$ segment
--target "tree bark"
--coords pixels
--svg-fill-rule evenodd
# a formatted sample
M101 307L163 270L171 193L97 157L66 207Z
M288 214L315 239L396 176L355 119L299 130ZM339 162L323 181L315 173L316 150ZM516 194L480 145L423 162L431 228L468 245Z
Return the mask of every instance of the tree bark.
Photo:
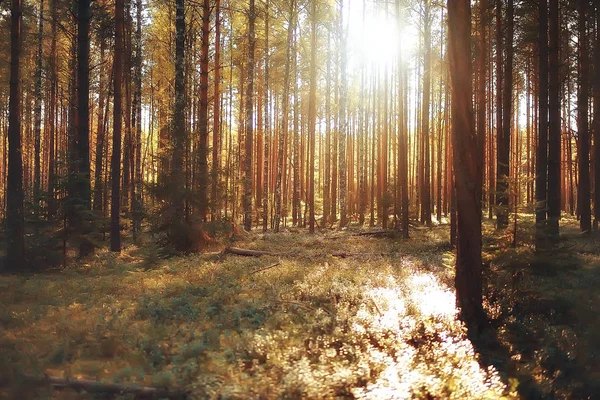
M587 0L578 0L578 41L579 45L578 64L578 77L577 122L579 139L578 143L579 175L578 198L578 208L580 216L580 231L587 232L591 230L590 191L590 176L589 165L590 139L588 125L588 100L589 92L588 71L589 67L588 52L588 42L586 20L587 22Z
M250 0L248 21L249 27L249 47L247 71L248 76L247 80L246 101L246 119L245 123L246 127L245 156L245 172L243 201L244 217L244 227L246 231L250 231L252 224L252 186L253 176L252 172L253 154L253 119L254 111L253 107L254 101L254 91L255 35L255 0Z
M561 117L559 67L559 19L558 0L549 0L549 35L548 94L548 111L549 115L548 134L548 168L547 177L548 181L547 208L548 219L547 226L549 238L553 240L558 239L559 231L559 223L561 208Z
M479 172L478 155L471 150L477 147L477 137L473 120L470 37L471 27L470 0L448 0L449 57L452 91L452 136L457 207L457 239L458 239L455 282L457 295L457 305L462 319L478 328L483 322L484 317L482 303L481 215L479 193Z
M535 186L536 208L536 248L540 249L545 247L545 241L547 237L547 178L548 156L547 152L548 144L548 77L548 15L547 0L539 0L539 36L538 53L539 57L538 62L538 122L536 162L536 179Z
M121 158L122 120L122 91L123 69L122 56L124 49L123 43L124 29L124 0L116 0L115 5L115 43L113 63L113 91L114 95L113 114L113 137L111 163L111 184L112 188L111 197L111 229L110 236L111 240L110 247L111 251L116 252L121 252L120 217L120 192Z
M202 23L201 27L202 35L201 41L200 68L200 93L199 97L200 103L198 127L199 125L198 160L198 213L201 219L205 220L208 209L208 194L209 186L207 157L208 151L208 94L209 54L210 0L203 0L202 5ZM213 135L217 134L216 130Z
M21 0L12 0L11 7L10 70L9 126L8 131L8 173L6 190L7 212L6 216L7 238L6 269L15 271L20 270L24 267L25 252L24 247L23 169L22 158L21 131L20 67L22 8Z
M220 98L221 92L221 68L220 64L221 44L221 19L220 0L215 0L215 44L214 67L214 88L213 111L213 124L212 157L212 193L211 197L212 209L212 220L216 219L221 214L220 203L218 196L220 169L220 149L221 126L220 120L221 112Z
M41 0L39 8L38 33L38 44L36 66L35 99L36 99L34 114L35 123L34 132L34 185L33 194L34 214L39 217L40 205L40 177L41 173L40 168L40 154L41 134L42 112L42 90L43 56L43 35L44 1Z
M314 234L315 228L315 142L316 120L316 98L317 72L316 68L317 46L317 0L312 0L311 17L311 48L310 81L309 106L309 168L309 180L308 199L310 212L309 213L309 232Z
M289 94L290 76L293 33L295 29L296 14L295 7L296 1L292 0L290 4L289 21L287 40L286 61L284 77L284 90L282 104L281 126L278 134L277 169L276 177L275 200L274 232L279 232L282 210L282 185L285 154L285 138L287 138L289 117Z

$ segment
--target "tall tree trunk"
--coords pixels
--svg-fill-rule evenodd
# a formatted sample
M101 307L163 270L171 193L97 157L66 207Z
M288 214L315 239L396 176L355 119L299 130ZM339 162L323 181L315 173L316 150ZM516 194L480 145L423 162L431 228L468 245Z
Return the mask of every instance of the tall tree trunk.
M90 122L89 99L89 62L90 40L89 36L90 18L90 0L80 0L78 3L78 66L77 70L78 78L78 123L77 156L78 163L77 192L81 202L81 209L77 218L82 234L79 250L80 258L89 254L93 251L93 245L87 236L90 229L89 224L91 223L86 215L86 211L91 210L90 162L89 153L89 128Z
M248 75L246 97L246 123L245 160L245 173L243 201L244 217L244 227L246 231L250 231L252 224L252 184L253 176L252 172L253 160L253 135L254 91L255 29L255 0L250 0L248 21L249 27L249 41L247 73Z
M422 103L422 107L421 134L423 146L422 150L423 154L423 181L421 199L421 222L427 225L431 225L431 184L430 142L430 127L429 114L431 91L431 30L430 5L428 0L425 4L424 21L424 33L423 42L425 47L424 60Z
M214 67L214 88L213 111L213 125L212 158L212 193L211 197L212 209L212 216L213 220L219 216L221 211L220 206L220 202L218 197L220 161L220 147L221 125L220 121L221 109L220 103L221 87L221 68L220 64L221 44L221 23L220 0L215 0L215 44Z
M40 201L40 177L41 173L40 168L40 154L41 134L42 112L42 95L43 51L43 18L44 1L41 0L39 10L38 35L38 49L36 64L35 101L36 101L35 106L34 149L34 185L33 196L34 212L37 217L39 215Z
M497 228L502 229L508 226L508 217L509 195L508 197L510 170L510 144L512 113L512 94L513 72L513 57L514 9L513 0L508 0L505 19L507 23L505 43L505 60L502 95L502 123L499 131L498 146L497 150L498 158L496 191L497 193Z
M548 85L549 81L548 66L548 15L547 0L539 0L539 37L538 50L539 54L538 67L538 119L539 123L537 135L536 172L535 192L536 202L536 248L540 249L544 247L547 234L547 199L548 193L547 189L548 145Z
M112 187L111 198L111 230L110 234L111 242L110 247L112 252L121 252L120 221L120 192L121 158L122 120L122 93L123 65L122 56L124 49L123 43L124 29L124 0L116 0L115 5L115 44L113 62L113 91L114 95L113 116L113 137L111 163L111 183Z
M340 2L340 39L341 43L340 48L340 74L341 80L340 87L339 110L339 120L338 124L339 128L339 185L340 207L340 227L344 227L348 224L347 215L347 161L346 157L347 135L347 120L346 116L347 90L347 58L347 44L346 31L344 25L343 2Z
M487 53L488 55L487 45L488 8L488 4L487 0L480 0L479 4L480 12L479 46L478 63L478 71L479 85L477 93L477 126L478 148L480 170L480 174L481 187L483 187L485 166L485 159L484 155L486 131L486 119L487 103L486 88L487 66ZM479 197L483 204L483 190Z
M202 220L206 218L208 203L208 194L209 186L207 157L208 151L208 103L209 46L210 10L210 0L203 0L202 5L202 22L201 29L202 31L200 63L200 99L199 122L198 165L198 213ZM212 136L217 134L216 130Z
M289 24L287 40L286 61L284 79L284 90L282 104L281 126L278 135L277 167L275 195L275 207L274 228L275 232L279 232L282 213L282 186L285 153L285 139L288 133L289 109L289 90L290 80L291 56L293 35L295 28L296 14L295 7L296 1L292 0L290 4L289 20Z
M58 82L57 59L57 10L58 6L56 0L51 0L50 6L51 14L51 44L49 60L50 86L49 123L49 139L48 178L48 193L47 216L49 220L54 219L55 213L55 146L55 139L57 134L56 123L57 98Z
M95 154L96 152L95 163L95 171L93 205L93 209L100 212L102 209L103 187L103 177L102 170L104 154L104 148L105 134L104 125L105 121L104 117L105 107L105 83L103 71L99 71L99 75L98 104L99 102L98 110ZM100 39L100 65L104 68L106 45L106 39L103 35Z
M264 131L264 159L263 182L263 232L267 232L268 226L269 186L269 159L270 137L269 86L269 62L270 58L269 37L269 5L270 1L266 0L265 5L265 55L264 68L265 72L264 83L265 87L264 92L265 99L264 114L265 112L264 123L265 124Z
M559 231L559 221L561 209L561 118L559 68L559 19L558 0L550 0L549 9L549 62L548 69L549 95L548 99L549 105L548 144L548 193L547 197L548 221L548 234L551 239L558 239Z
M600 6L596 5L595 13L596 23L596 39L594 43L594 52L595 56L594 69L594 92L593 96L594 112L593 124L594 140L594 168L595 172L594 177L594 229L597 230L600 219Z
M462 319L476 327L481 327L484 317L482 306L481 212L478 186L480 186L478 156L472 149L477 148L477 137L474 126L472 102L471 57L470 37L471 33L470 12L470 0L448 0L449 60L452 84L452 137L457 207L457 250L455 283L457 295L457 305Z
M579 45L578 66L578 78L577 121L579 140L578 156L579 164L578 207L580 215L580 231L586 232L591 230L590 193L590 176L589 165L590 139L588 125L588 101L589 91L588 70L589 66L588 53L588 42L586 20L587 22L587 0L578 0L578 41Z
M142 122L141 118L142 114L142 0L136 0L136 23L135 46L134 71L134 82L135 86L134 93L134 106L132 112L133 127L135 128L134 149L134 155L135 161L132 175L133 179L132 186L132 208L133 230L134 240L137 240L141 226L142 213L143 209L142 184Z
M23 169L22 161L21 128L20 69L22 9L21 0L12 0L11 8L10 67L10 88L8 142L8 174L5 198L7 202L6 213L7 240L6 269L16 271L23 268L25 253L24 246Z
M316 120L316 99L317 71L316 67L317 57L317 0L312 0L311 17L311 53L310 76L309 111L309 167L308 165L309 179L308 199L309 207L309 232L314 234L315 228L315 156L315 142Z

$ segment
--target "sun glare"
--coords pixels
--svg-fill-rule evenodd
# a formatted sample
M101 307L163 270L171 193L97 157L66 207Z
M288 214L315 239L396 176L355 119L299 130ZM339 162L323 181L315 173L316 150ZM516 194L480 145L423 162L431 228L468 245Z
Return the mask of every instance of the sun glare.
M351 6L348 24L348 44L354 59L350 64L355 68L365 67L374 71L389 67L398 61L398 54L402 50L402 58L405 59L413 53L418 41L417 29L403 21L400 27L399 22L392 10L386 11L381 5L368 3L366 8Z

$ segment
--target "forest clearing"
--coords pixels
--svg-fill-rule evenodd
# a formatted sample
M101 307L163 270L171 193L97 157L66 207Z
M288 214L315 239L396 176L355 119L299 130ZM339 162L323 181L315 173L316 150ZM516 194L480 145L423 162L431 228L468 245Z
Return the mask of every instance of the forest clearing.
M558 251L536 260L529 245L509 246L510 238L493 235L484 242L486 294L484 302L491 329L473 345L457 316L453 287L453 258L446 225L418 230L409 241L366 235L354 226L343 232L328 231L312 235L293 229L276 234L249 233L232 243L238 248L266 251L274 255L251 257L223 253L221 244L204 254L168 259L160 258L155 248L127 246L119 256L103 251L90 260L68 270L0 278L1 325L0 350L3 355L0 376L14 378L17 386L0 389L0 398L73 398L74 390L53 391L48 384L33 385L22 376L66 377L182 390L191 398L463 398L585 398L598 392L600 307L599 282L600 238L577 235L574 221L569 222ZM531 224L524 223L518 234L524 239L533 232Z
M593 399L600 390L600 1L587 0L0 0L0 400L93 398L410 399Z

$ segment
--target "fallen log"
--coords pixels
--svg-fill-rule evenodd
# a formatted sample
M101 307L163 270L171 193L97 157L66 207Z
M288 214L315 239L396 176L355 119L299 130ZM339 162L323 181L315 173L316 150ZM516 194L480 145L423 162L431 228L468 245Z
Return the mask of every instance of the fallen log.
M352 236L360 236L362 237L367 236L379 238L392 238L396 237L397 232L393 231L389 231L387 230L385 231L366 231L355 234Z
M227 247L223 250L223 254L231 254L243 256L256 257L260 257L264 255L276 255L278 254L264 251L245 249L234 247Z
M148 387L130 384L105 383L93 380L86 379L64 378L51 377L52 376L25 376L24 380L29 383L44 385L48 385L57 390L69 388L79 391L84 391L90 393L98 393L116 395L133 394L135 398L146 399L160 399L165 398L175 400L186 399L188 394L186 392L176 389Z

